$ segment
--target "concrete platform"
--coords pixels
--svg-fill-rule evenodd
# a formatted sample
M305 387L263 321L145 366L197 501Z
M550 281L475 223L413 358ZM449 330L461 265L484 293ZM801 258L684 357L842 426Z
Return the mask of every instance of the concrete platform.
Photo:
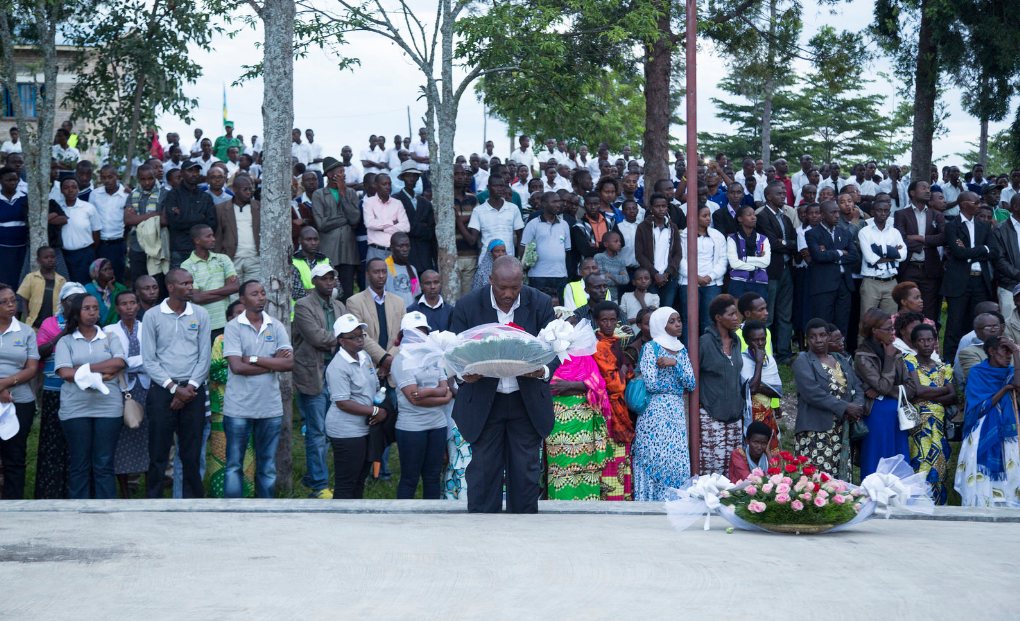
M457 619L740 619L824 620L851 619L1017 619L1020 608L1020 512L947 509L935 520L872 519L852 531L826 536L776 536L739 532L726 535L722 519L712 519L712 530L674 531L656 503L543 503L539 516L468 516L457 503L413 501L33 501L0 503L0 620L62 620Z

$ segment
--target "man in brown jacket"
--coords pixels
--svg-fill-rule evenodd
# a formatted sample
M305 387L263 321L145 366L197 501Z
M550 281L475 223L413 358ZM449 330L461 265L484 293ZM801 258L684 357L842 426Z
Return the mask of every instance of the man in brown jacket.
M236 175L233 185L234 196L231 201L223 202L216 205L217 224L215 252L225 254L231 258L240 282L260 279L259 237L260 233L260 202L253 199L253 186L250 178L245 175Z
M653 285L648 290L659 295L661 307L673 306L678 288L679 267L682 254L679 229L667 218L668 202L663 194L656 193L651 196L650 207L653 217L645 220L638 225L635 235L635 254L640 267L647 269L653 278Z
M325 433L325 418L330 406L329 392L323 381L325 367L329 364L337 348L337 342L333 335L333 323L348 311L344 304L331 297L337 282L337 272L327 264L318 264L311 269L311 281L314 287L314 293L299 300L295 303L292 327L292 336L295 358L293 373L294 386L298 393L298 407L305 422L306 472L302 484L311 489L309 497L326 499L333 498L328 486L327 441Z

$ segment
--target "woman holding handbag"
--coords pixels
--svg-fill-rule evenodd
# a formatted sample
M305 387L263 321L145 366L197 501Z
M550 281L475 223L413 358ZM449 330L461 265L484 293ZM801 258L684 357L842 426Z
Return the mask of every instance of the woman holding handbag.
M864 341L855 354L854 367L865 396L864 410L866 423L869 431L862 441L860 471L861 480L875 472L880 460L899 454L909 464L910 457L908 429L902 428L898 411L901 406L905 409L913 409L909 402L917 393L918 382L916 374L908 370L902 354L894 345L895 335L891 316L877 307L865 312L860 331Z
M114 471L122 498L130 498L129 476L146 473L149 465L148 444L148 418L144 416L144 406L150 381L142 366L142 354L140 340L142 322L136 319L140 308L138 298L134 292L125 290L116 293L113 299L113 308L119 316L119 321L104 328L108 335L119 340L127 358L127 368L121 373L118 381L125 397L125 409L124 424L121 428L114 457Z
M851 474L850 445L850 428L862 419L864 395L850 361L840 355L831 352L831 334L825 320L816 318L806 322L805 331L809 349L794 360L792 367L796 383L798 400L795 433L797 454L807 456L813 465L845 481L850 481Z

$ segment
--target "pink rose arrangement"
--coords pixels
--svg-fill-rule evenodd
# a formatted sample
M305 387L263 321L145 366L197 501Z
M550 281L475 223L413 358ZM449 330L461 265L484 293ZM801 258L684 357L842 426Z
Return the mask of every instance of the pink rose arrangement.
M720 494L721 502L738 516L747 521L768 528L768 524L825 524L838 525L852 520L861 509L860 490L855 488L810 464L808 457L792 455L788 452L781 452L778 458L773 458L767 471L755 469L745 481L735 482L738 488L730 490L725 496Z

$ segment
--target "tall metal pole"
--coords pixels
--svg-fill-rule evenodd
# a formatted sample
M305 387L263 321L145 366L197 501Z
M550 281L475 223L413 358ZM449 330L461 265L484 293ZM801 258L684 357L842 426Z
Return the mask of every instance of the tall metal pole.
M481 147L484 154L485 144L487 141L487 108L483 103L483 143Z
M407 106L408 128L408 136L413 138L414 134L413 135L412 127L410 109L409 105Z
M699 389L700 385L698 328L699 324L698 287L696 277L698 273L697 253L698 219L697 182L698 162L697 153L696 40L697 0L686 0L686 45L687 173L687 256L682 259L687 260L688 285L687 290L688 350L697 385L690 395L688 412L689 424L691 474L699 474L700 458L700 406Z

